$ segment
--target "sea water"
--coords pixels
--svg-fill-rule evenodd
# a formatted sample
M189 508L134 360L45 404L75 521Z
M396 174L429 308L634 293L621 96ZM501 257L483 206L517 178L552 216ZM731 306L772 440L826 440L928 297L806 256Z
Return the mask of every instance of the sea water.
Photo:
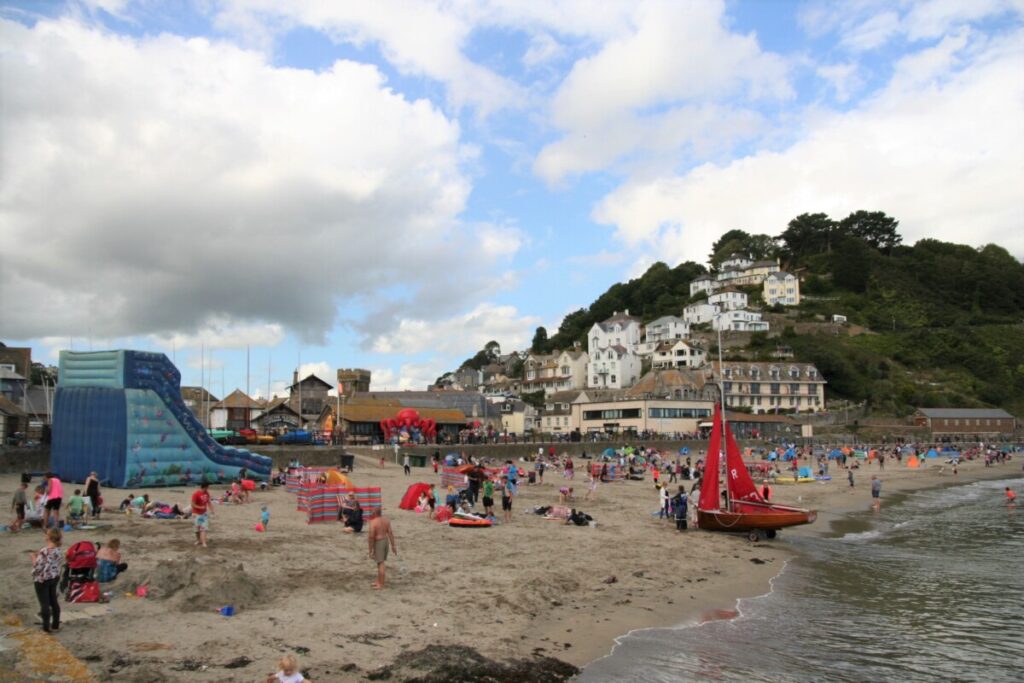
M576 679L581 683L621 681L977 681L1024 681L1024 507L1007 507L1002 489L1008 485L1020 492L1024 479L981 482L913 493L896 502L886 502L879 513L859 513L834 524L831 533L823 536L783 533L797 555L773 581L770 593L738 602L739 617L666 629L640 630L620 639L612 654L589 665Z

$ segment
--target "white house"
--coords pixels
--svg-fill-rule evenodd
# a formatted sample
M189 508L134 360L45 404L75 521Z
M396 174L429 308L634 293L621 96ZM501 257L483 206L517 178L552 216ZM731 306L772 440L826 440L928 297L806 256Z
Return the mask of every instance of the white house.
M696 368L702 366L706 360L706 352L699 347L688 344L685 340L661 341L652 355L652 367L657 369L678 368Z
M590 361L588 365L588 388L617 389L628 387L635 383L641 374L641 362L640 357L621 345L612 345L590 354Z
M577 347L570 350L545 354L530 353L524 363L525 379L521 382L522 391L529 392L543 390L546 396L558 391L581 389L586 386L588 353Z
M616 312L611 317L600 323L596 323L591 329L588 336L587 386L593 388L620 388L629 386L639 377L641 361L636 352L641 343L641 321L626 311L622 313Z
M732 253L729 258L721 262L720 267L720 271L741 271L746 269L753 265L753 261L747 256L736 253Z
M692 297L702 292L710 293L716 291L720 286L720 285L715 278L709 275L704 275L690 282L690 296Z
M800 292L799 279L791 273L780 271L767 275L763 284L763 297L766 304L771 305L780 304L786 306L792 306L800 304Z
M751 332L768 331L769 327L769 323L761 319L761 314L743 309L740 310L724 311L712 320L712 327L714 330Z
M648 342L658 342L670 340L683 339L689 336L689 324L682 319L676 316L663 316L647 324L645 331L645 340Z
M736 289L728 287L718 291L708 297L708 303L718 306L720 310L724 311L746 309L748 301L747 294Z
M701 324L711 322L720 313L720 308L716 305L711 304L706 301L699 301L684 308L683 317L685 321L691 325Z

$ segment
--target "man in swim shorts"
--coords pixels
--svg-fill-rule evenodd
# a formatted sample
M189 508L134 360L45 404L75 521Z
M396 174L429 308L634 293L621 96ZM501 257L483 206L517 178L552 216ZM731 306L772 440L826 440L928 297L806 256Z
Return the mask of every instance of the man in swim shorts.
M377 580L371 587L378 590L385 588L386 568L386 562L388 555L388 546L397 556L397 550L393 533L389 520L383 516L380 508L374 508L369 526L368 536L369 556L377 563Z
M880 494L882 486L882 482L877 476L873 475L871 479L871 493L873 501L873 505L876 510L880 507Z

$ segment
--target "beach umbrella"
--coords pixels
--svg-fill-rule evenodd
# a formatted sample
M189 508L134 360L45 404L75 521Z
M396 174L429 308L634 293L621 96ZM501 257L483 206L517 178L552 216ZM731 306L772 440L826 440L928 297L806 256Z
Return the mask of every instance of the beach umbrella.
M616 454L614 449L610 448L606 448L603 452L603 455L607 457L614 457Z
M683 455L688 455L690 451L688 447L682 447L679 449L679 453Z

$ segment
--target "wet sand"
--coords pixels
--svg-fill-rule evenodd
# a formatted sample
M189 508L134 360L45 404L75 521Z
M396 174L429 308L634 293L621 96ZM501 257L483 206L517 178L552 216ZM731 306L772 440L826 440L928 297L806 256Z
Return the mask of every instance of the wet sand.
M833 467L833 482L773 487L778 501L816 507L822 512L815 526L784 532L776 542L752 543L738 535L675 531L673 524L650 515L659 506L652 481L601 485L596 500L576 505L597 519L597 527L566 526L528 513L535 505L556 505L562 476L549 471L544 485L522 486L512 523L489 529L453 529L396 507L409 483L436 481L431 469L414 469L411 478L391 464L383 470L361 457L352 478L359 486L379 486L397 537L400 563L389 562L391 585L383 592L369 589L375 575L364 535L342 534L339 523L308 525L283 487L255 494L253 504L216 506L209 550L195 547L191 521L162 521L105 513L107 528L67 533L64 548L76 541L120 539L129 572L104 588L114 594L106 605L63 605L65 627L52 637L102 681L253 681L271 674L281 653L296 653L309 678L320 681L403 680L426 671L450 671L448 680L469 679L483 671L499 680L564 680L573 669L609 652L616 637L633 629L671 625L704 618L720 618L740 597L761 594L788 557L786 534L824 531L833 516L870 507L869 479L878 466L859 469L855 492L849 494L845 474ZM39 664L10 644L37 620L27 552L44 544L41 530L0 535L0 608L8 624L0 628L0 670L15 668L20 680L86 680L37 673ZM882 496L951 481L950 467L912 470L888 462ZM979 462L961 464L958 481L1018 473L1020 462L988 468ZM149 489L152 499L185 505L192 489ZM266 534L254 531L261 502L270 506L271 522ZM9 500L18 478L0 476L0 495ZM150 597L130 598L125 594L148 579ZM223 617L215 610L231 603L236 616ZM109 490L106 502L121 500L128 492Z

